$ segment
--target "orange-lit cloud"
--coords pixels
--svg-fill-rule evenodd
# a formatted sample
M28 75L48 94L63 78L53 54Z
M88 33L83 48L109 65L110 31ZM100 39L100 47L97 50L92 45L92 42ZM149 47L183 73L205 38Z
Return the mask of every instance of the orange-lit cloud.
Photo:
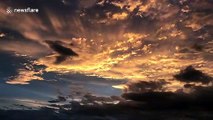
M138 0L125 0L117 1L114 0L110 1L100 1L96 3L94 1L82 3L83 6L70 9L65 4L64 9L56 11L48 7L43 8L42 16L30 15L17 15L13 16L7 15L1 15L0 21L5 23L6 27L10 27L18 31L30 41L35 41L47 49L48 53L41 56L35 60L34 64L47 66L45 71L49 72L52 71L60 73L81 73L87 75L93 75L106 78L121 79L126 79L130 81L145 81L163 79L170 81L179 70L187 66L192 65L201 70L211 75L213 74L211 57L212 49L207 45L212 44L208 30L195 33L194 32L204 29L207 25L212 25L212 16L207 13L200 14L193 10L199 7L191 3L193 7L187 6L179 6L183 1L176 4L165 0L161 1L152 0L145 2ZM72 50L78 54L78 57L68 56L61 64L55 64L55 61L60 54L48 47L44 40L58 41L60 45ZM28 73L20 70L20 76L15 80L8 81L8 83L25 83L33 79L43 80L32 71ZM26 53L31 55L45 50L28 46L24 49L32 49L28 51L20 52L18 45L11 43L3 50L10 50L21 53ZM177 87L182 87L184 83L176 82L168 85L169 91L175 91ZM196 43L201 44L205 46L203 51L198 51L192 47ZM123 86L114 86L117 88L126 88ZM6 20L13 18L10 22ZM4 33L1 33L3 38Z
M122 20L127 18L128 14L124 12L123 13L119 13L121 14L117 13L112 15L112 19L118 20Z
M34 70L30 68L30 69L28 69L29 67L26 66L27 69L19 69L18 71L18 75L16 76L15 76L6 82L6 83L11 84L29 84L30 81L35 80L43 80L43 78L39 76L43 75L42 74L42 71L34 71Z

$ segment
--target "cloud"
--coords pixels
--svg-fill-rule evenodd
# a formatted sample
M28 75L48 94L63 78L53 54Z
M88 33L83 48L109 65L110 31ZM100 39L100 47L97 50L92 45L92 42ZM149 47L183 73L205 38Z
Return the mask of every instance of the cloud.
M73 101L68 104L61 105L57 104L51 104L52 108L44 107L40 109L35 111L33 110L29 111L21 110L13 111L9 110L7 111L1 110L0 115L4 115L3 119L7 119L13 117L10 113L17 114L16 118L23 118L21 113L25 113L24 118L32 117L32 115L38 115L42 118L50 118L54 117L55 119L62 118L66 119L72 116L72 119L103 119L125 119L123 120L132 119L137 119L142 117L144 119L187 119L213 119L212 113L212 109L213 105L211 101L213 100L213 90L212 86L210 87L196 87L196 89L193 93L189 94L178 93L168 92L156 92L134 93L125 93L122 95L126 100L122 99L114 98L120 101L115 104L107 102L113 100L113 96L109 98L103 97L98 97L91 95L85 96L85 101L81 102ZM101 100L101 103L97 102ZM46 113L44 117L43 113ZM54 112L57 111L57 114Z
M49 47L59 54L60 55L56 57L55 65L56 64L58 64L66 60L67 57L74 56L78 56L78 54L76 53L70 48L65 47L60 44L60 42L56 41L45 41L49 46Z
M10 1L5 1L0 4L0 10L4 10L9 6L14 8L25 7L39 8L39 14L13 14L9 15L4 12L0 17L0 25L2 26L0 32L0 49L6 51L12 51L29 56L34 56L35 60L33 64L45 66L44 71L46 72L69 73L80 73L86 75L91 75L101 77L97 80L103 81L105 77L111 80L127 80L127 91L120 97L100 97L93 95L85 95L83 101L78 102L74 101L64 105L52 105L59 110L43 108L37 111L0 111L0 117L3 113L5 119L11 118L11 112L16 114L21 119L25 118L34 119L33 114L41 118L56 119L64 119L72 117L74 119L136 119L141 118L174 119L174 116L181 119L195 119L209 118L213 118L212 113L208 111L213 109L212 100L213 92L211 84L207 84L212 81L212 54L212 2L205 0L201 2L198 0L191 1L183 0L165 0L161 1L153 0L101 0L97 1L93 0L85 1L71 0L52 0L51 2L42 0L33 1L19 0L15 2ZM18 69L18 75L8 80L7 83L14 84L28 84L32 80L44 80L41 76L42 72L33 69ZM104 87L103 83L93 82L94 77L81 77L74 74L78 77L71 77L80 81L79 78L88 80L93 89L98 86ZM54 103L67 101L67 96L59 96L54 100L48 101ZM74 87L73 83L73 93L78 94L81 88ZM178 74L175 74L184 66L189 66ZM56 39L59 41L43 41ZM81 95L89 91L82 91ZM103 90L108 92L109 87ZM193 113L195 109L198 114ZM105 84L111 84L107 81ZM92 84L96 85L94 88Z
M135 101L143 103L145 103L141 105L141 109L146 109L150 110L154 109L159 110L174 109L178 110L181 109L185 110L189 109L196 108L199 110L210 110L213 105L213 104L209 103L213 98L212 96L213 96L212 94L206 94L206 91L196 91L196 92L189 94L176 93L168 92L156 92L138 93L124 93L122 96L126 99ZM212 90L212 88L203 88L206 89L210 89L211 92ZM203 99L206 98L208 99Z
M80 0L80 6L84 8L88 8L94 6L97 0L90 0L84 1L86 0Z
M20 0L20 2L5 2L1 4L1 9L5 9L9 6L15 8L30 7L39 9L39 14L13 14L9 15L4 13L0 18L0 25L11 30L11 34L5 34L8 32L3 32L0 42L5 43L0 45L0 49L11 51L15 51L23 54L35 56L35 64L47 66L44 71L48 72L67 73L81 73L87 75L93 75L105 78L120 79L126 79L129 81L140 81L164 79L166 81L174 80L173 75L179 71L184 66L192 65L206 73L212 76L211 51L211 16L211 5L209 1L202 1L202 5L207 5L208 8L200 7L198 2L187 1L165 0L159 2L155 0L148 1L144 0L126 1L107 0L97 1L93 0L87 1L83 1L73 0L72 2L68 0L54 0L50 3L42 0L34 1L26 1ZM185 85L179 80L162 86L169 91L175 91ZM150 83L143 83L144 87L140 89L148 90L152 85L147 85ZM55 39L59 41L44 41ZM14 35L17 39L11 40ZM8 37L11 41L5 39ZM158 90L162 88L155 88ZM78 57L73 57L79 55Z
M178 80L180 80L180 81L189 83L190 82L200 82L204 84L206 84L212 81L213 79L213 78L200 71L195 69L195 68L192 67L194 66L190 66L186 67L183 71L182 69L179 74L173 76Z
M4 34L4 36L0 37L0 49L1 51L5 51L14 52L14 53L22 55L26 55L33 58L38 58L46 55L50 53L49 52L47 48L43 45L37 41L35 41L31 39L29 39L22 35L22 33L18 31L14 30L12 29L14 28L7 28L0 26L0 33Z
M5 2L1 4L3 10L10 6L15 8L22 7L30 7L39 9L39 14L23 14L11 15L3 14L0 19L1 25L5 27L10 28L16 31L21 35L26 38L26 41L33 41L40 44L37 45L26 42L18 44L7 42L4 43L8 45L2 45L4 49L10 49L20 52L24 51L25 55L38 54L36 63L44 65L48 67L45 71L64 72L62 71L70 72L74 71L88 75L94 74L98 76L110 78L136 80L144 80L148 78L158 79L167 79L183 66L194 65L203 65L204 72L210 73L211 72L203 58L210 59L209 55L210 49L206 46L210 44L209 38L210 28L205 26L211 24L209 9L211 5L208 5L208 10L201 8L197 6L198 2L176 1L172 0L168 1L166 0L159 2L155 0L148 1L144 0L126 1L105 0L99 1L92 0L84 1L55 0L50 3L42 0L36 1L24 1L20 0L20 2ZM202 51L198 45L193 47L199 51L181 53L177 51L188 48L197 43L197 37L205 39L202 43ZM45 40L51 40L56 39L61 42L55 42L49 43L49 47L58 54L50 55L51 50L45 46ZM77 55L81 55L75 58L68 56ZM207 5L208 1L203 1L203 4ZM194 28L193 23L200 27ZM17 49L23 46L24 49ZM186 12L187 7L190 12ZM69 46L70 42L74 46ZM198 30L202 30L197 34ZM6 48L4 46L12 46ZM197 58L191 58L192 56Z
M26 69L20 69L17 71L18 73L19 74L13 77L10 78L12 79L10 79L5 83L12 84L29 84L30 81L35 80L45 80L41 77L42 71L37 71Z
M66 97L62 96L58 96L58 98L53 100L47 101L50 103L54 103L65 102L66 101Z
M139 81L135 83L131 83L127 84L127 89L128 87L127 91L130 92L143 92L158 91L164 91L164 85L169 83L163 80L158 80L156 81Z
M61 44L56 41L46 41L46 42L50 47L51 48L56 52L60 54L60 55L67 56L77 56L79 55L72 50L73 49L67 48L65 47L61 45Z

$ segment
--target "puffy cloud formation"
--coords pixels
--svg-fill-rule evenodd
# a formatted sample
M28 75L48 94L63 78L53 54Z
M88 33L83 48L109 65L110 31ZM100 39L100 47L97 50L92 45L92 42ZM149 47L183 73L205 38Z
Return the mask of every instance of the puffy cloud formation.
M90 0L86 2L81 0L55 0L50 3L42 0L34 1L26 1L20 0L15 2L7 1L1 4L1 9L2 15L0 18L0 24L2 28L6 28L7 31L1 29L1 50L11 51L36 58L34 63L38 65L43 65L47 67L44 71L50 72L51 71L63 73L72 72L82 73L88 75L94 75L107 78L120 79L127 79L133 81L152 79L164 79L167 81L172 78L173 74L177 73L180 68L191 65L195 66L202 70L212 76L212 54L212 43L211 34L212 24L211 20L212 16L211 13L212 3L207 0L202 1L202 5L207 7L200 7L200 2L196 0L192 1L183 0L179 1L175 0L167 0L159 1L153 0L149 1L143 0L129 0L125 1L121 0ZM4 12L9 5L12 8L26 7L39 8L39 13L33 14L26 14L22 13L18 14L8 14ZM68 57L71 55L62 55L66 51L72 54L78 57ZM50 40L49 47L45 40ZM8 42L8 39L12 39L15 41ZM56 43L52 40L58 40ZM10 36L16 36L16 40L15 38ZM24 49L19 49L21 47Z
M183 93L163 92L127 93L121 95L124 99L117 97L98 97L91 95L86 95L84 99L81 102L73 101L67 104L62 105L58 104L52 104L50 108L44 107L38 110L6 110L8 111L2 110L0 112L0 116L2 116L2 119L15 119L10 115L11 113L16 114L16 120L18 118L22 119L24 117L20 113L25 113L24 118L29 118L33 115L38 115L42 118L46 119L50 119L54 117L54 119L60 119L69 120L70 116L75 120L80 119L109 119L107 118L114 119L124 119L124 120L141 118L146 119L154 119L158 118L165 119L171 119L175 118L180 119L213 119L212 113L212 109L213 105L211 101L213 100L212 90L213 90L212 86L210 87L195 87L195 92L188 94ZM42 114L45 113L45 115Z
M37 111L28 111L42 116L41 110L49 113L50 117L65 119L70 115L73 115L73 119L78 119L80 115L84 115L81 119L89 118L94 119L104 119L109 117L109 119L133 119L140 118L142 114L144 117L153 118L156 116L163 119L170 119L175 116L186 119L195 119L190 117L192 115L198 118L212 118L211 111L213 106L211 102L213 100L212 95L213 56L212 55L213 50L212 31L212 13L213 3L209 0L203 0L202 2L198 0L164 0L160 1L154 0L85 0L52 0L51 2L42 0L33 0L29 1L19 0L1 1L0 8L1 13L0 20L0 50L4 52L14 52L19 58L21 54L32 59L32 62L29 63L32 67L24 69L17 69L18 74L12 79L5 81L10 84L27 84L32 80L43 80L40 74L44 73L55 72L61 74L80 73L89 76L97 76L101 78L109 78L112 80L127 80L127 84L117 85L113 87L124 89L124 94L120 97L100 97L93 95L85 95L79 102L73 101L69 104L61 105L55 104L51 106L59 110L43 108ZM22 13L18 14L13 13L8 15L5 11L8 6L12 8L21 8L30 7L39 9L39 13L27 14ZM50 100L49 103L54 103L67 102L70 98L66 96L59 96L54 100ZM5 119L12 116L4 116L12 111L1 111ZM196 115L191 112L195 109L200 113ZM168 114L167 111L174 110L174 113ZM45 66L41 69L36 68L40 65ZM186 113L180 113L180 110L186 110ZM162 109L167 115L161 113ZM27 111L16 111L18 113ZM209 111L203 114L202 111ZM149 111L156 110L157 112Z
M211 82L213 79L213 78L207 75L200 71L195 69L191 66L189 66L183 70L178 74L174 76L175 78L181 81L186 82L200 82L205 84Z

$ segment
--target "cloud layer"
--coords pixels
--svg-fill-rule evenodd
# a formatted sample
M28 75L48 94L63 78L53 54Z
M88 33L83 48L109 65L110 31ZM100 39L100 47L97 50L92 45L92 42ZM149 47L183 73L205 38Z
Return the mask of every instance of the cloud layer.
M152 119L154 115L159 116L163 119L169 119L175 116L189 118L187 116L194 116L201 119L206 117L213 118L211 114L213 97L212 79L213 73L213 48L212 33L213 23L212 19L213 3L209 0L203 0L202 2L198 0L163 0L161 1L153 0L58 0L47 1L41 0L32 0L30 1L22 0L0 2L0 9L1 13L0 20L0 50L4 53L12 53L18 58L25 56L29 61L22 65L25 67L16 69L17 73L5 81L9 84L28 84L35 80L46 80L44 75L55 73L64 76L74 74L71 78L75 80L70 87L73 88L71 94L67 95L60 95L55 99L49 100L50 105L37 111L28 111L28 114L36 113L43 116L42 111L49 112L50 117L65 119L70 115L74 115L74 119L78 119L80 115L94 119L133 119L140 118L140 115L147 116ZM119 96L100 97L99 95L89 93L83 89L88 83L97 94L101 90L108 92L114 92L111 87L106 90L107 85L123 90L123 94ZM9 7L14 8L38 8L40 13L17 13L8 14L4 11ZM12 111L1 111L5 119L10 116L5 115ZM199 113L203 111L208 111L203 114L194 115L193 110ZM93 83L93 79L103 81ZM166 111L174 111L171 116ZM115 83L113 81L119 81L124 83ZM17 113L27 111L14 111ZM180 110L186 111L181 114ZM163 111L163 115L158 111ZM93 88L97 86L98 90ZM60 80L59 76L56 81ZM83 83L81 81L88 81Z
M187 1L165 0L158 2L156 0L146 1L141 0L131 1L98 0L98 1L93 0L86 2L76 0L72 1L67 0L63 1L59 0L55 0L50 3L42 0L36 1L24 1L20 0L20 2L4 2L1 6L3 14L0 19L1 27L8 29L10 32L2 30L1 32L3 36L1 38L2 45L1 49L27 55L36 57L35 63L47 66L45 71L66 72L77 72L89 75L94 75L108 78L136 80L157 79L172 79L172 75L185 66L192 65L212 75L211 64L212 54L212 46L211 34L212 24L211 19L212 3L206 0L201 3L207 7L200 7L199 1ZM39 14L7 14L3 11L9 6L13 8L25 7L38 8ZM9 42L3 42L7 39L12 39L11 36L16 36L16 40ZM67 57L79 54L79 57ZM50 40L48 48L46 40ZM19 39L25 39L24 43ZM19 49L21 47L24 49Z

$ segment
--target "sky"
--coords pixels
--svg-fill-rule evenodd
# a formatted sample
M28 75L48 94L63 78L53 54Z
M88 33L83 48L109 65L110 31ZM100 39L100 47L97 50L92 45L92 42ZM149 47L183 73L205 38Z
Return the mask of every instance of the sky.
M150 0L53 0L49 1L45 0L0 0L0 110L0 117L4 119L16 119L9 115L18 113L18 119L27 119L32 114L40 116L40 119L52 119L52 118L64 120L69 119L105 119L109 120L120 119L154 119L155 116L164 119L170 119L176 116L180 119L184 119L213 118L211 114L213 106L212 102L213 98L213 36L213 2L210 0ZM199 115L194 113L192 110L196 110ZM44 112L50 113L45 117ZM171 111L169 115L164 114L169 111ZM20 116L19 114L26 114L26 116Z

